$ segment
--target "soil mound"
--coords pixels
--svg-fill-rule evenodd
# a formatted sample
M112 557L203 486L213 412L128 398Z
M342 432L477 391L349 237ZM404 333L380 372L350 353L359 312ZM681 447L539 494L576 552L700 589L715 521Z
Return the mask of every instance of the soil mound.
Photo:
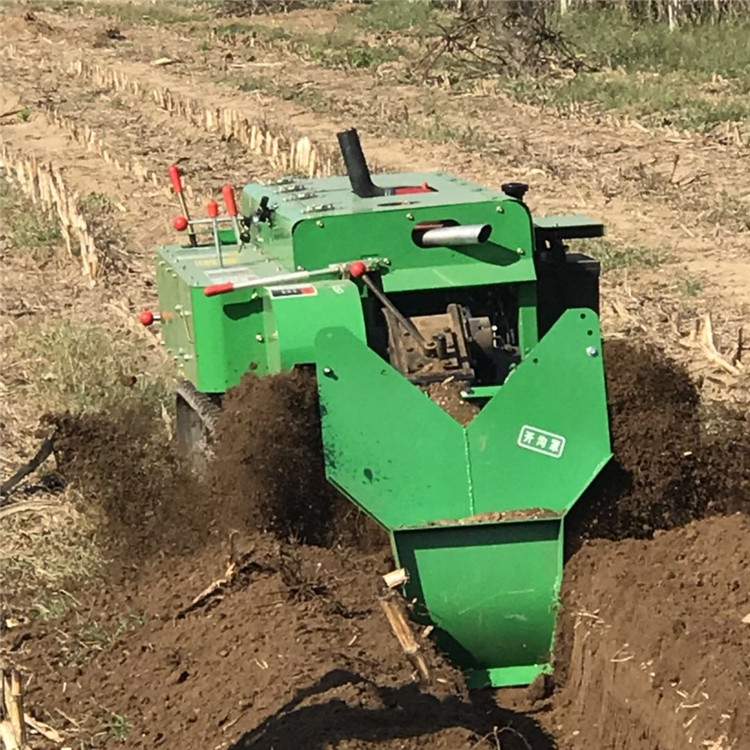
M261 378L251 373L246 374L239 385L226 394L216 428L216 458L210 472L212 490L222 510L251 527L271 532L279 539L295 539L307 543L325 546L340 544L366 549L386 547L388 542L385 532L338 492L326 479L317 389L314 370L298 369L287 373Z
M384 595L380 576L393 566L384 533L326 483L314 373L296 371L264 379L250 374L226 396L216 432L216 455L205 485L186 473L148 414L66 416L57 420L56 454L62 475L79 483L86 499L100 509L113 556L127 561L132 571L91 605L105 646L80 651L87 640L76 612L65 624L37 622L24 637L35 645L26 664L38 675L27 696L36 716L59 725L59 716L45 712L53 705L82 725L62 727L83 740L96 736L97 748L119 745L125 730L112 717L126 717L129 747L218 745L233 749L282 747L341 748L495 747L552 750L556 743L532 717L497 707L486 692L467 697L461 678L419 633L434 679L422 686L390 630L377 600ZM726 694L716 666L731 676L730 691L747 667L739 623L749 602L739 570L744 564L740 542L726 530L740 527L733 518L715 518L665 535L660 531L706 515L750 508L750 439L742 416L720 413L707 422L694 385L679 367L651 348L612 341L605 348L609 402L616 460L575 507L567 528L572 547L587 537L654 537L651 541L593 542L576 555L566 576L566 613L557 661L562 701L584 725L593 713L576 698L575 689L598 680L624 641L637 651L639 679L646 679L640 663L656 665L646 687L630 674L601 679L624 687L598 692L605 712L614 714L636 694L656 707L674 687L690 694L702 668L712 678L703 691L725 703L744 731L742 707ZM683 747L672 723L629 714L609 723L589 744L640 748L638 726L667 747ZM583 610L611 625L612 639L601 646L607 657L585 660L575 638L572 619ZM708 732L720 722L712 713L694 721ZM213 582L210 596L190 605ZM241 565L230 577L227 558ZM728 543L727 558L714 552Z
M569 545L574 550L583 538L598 537L614 539L651 536L655 530L672 528L709 515L741 511L750 512L750 426L743 415L718 406L711 424L707 424L701 409L698 390L684 369L653 347L617 340L605 343L604 352L614 460L593 484L568 517Z
M559 682L568 681L558 698L558 710L569 726L578 728L574 747L661 748L710 747L721 748L744 747L750 732L750 648L748 644L748 625L742 620L750 614L750 563L747 556L750 517L741 514L700 520L679 529L657 533L652 540L596 541L587 544L567 565L563 592L566 634L570 637L558 654L556 673ZM590 721L591 716L607 716L607 721Z
M227 546L209 545L193 556L155 561L147 576L102 596L95 603L98 645L93 654L76 654L73 646L93 636L73 615L64 623L37 622L30 633L23 634L25 667L36 675L27 692L27 710L95 748L136 747L310 748L439 748L497 747L497 736L509 750L551 750L555 744L533 719L494 705L486 695L470 701L460 674L444 662L428 640L415 633L431 673L430 683L421 683L391 631L378 599L387 595L380 576L391 568L388 555L280 542L263 533L233 552L241 572L195 607L189 604L214 580L226 575ZM64 715L75 718L79 726L61 722Z
M313 372L295 371L261 379L249 373L238 386L227 393L216 429L215 456L205 477L197 477L178 459L175 447L166 440L159 418L149 411L128 410L121 413L72 415L48 418L56 427L54 449L59 473L80 488L89 510L99 517L103 541L120 565L139 564L152 555L190 555L212 540L225 539L235 530L246 538L266 530L277 538L330 547L340 545L366 550L388 548L388 537L382 529L337 492L325 478L316 385Z
M54 451L59 473L79 488L87 511L99 518L104 548L122 565L138 564L153 554L190 554L206 541L212 530L212 511L203 491L180 464L156 417L148 411L128 410L110 415L99 414L65 415L51 420L55 425Z

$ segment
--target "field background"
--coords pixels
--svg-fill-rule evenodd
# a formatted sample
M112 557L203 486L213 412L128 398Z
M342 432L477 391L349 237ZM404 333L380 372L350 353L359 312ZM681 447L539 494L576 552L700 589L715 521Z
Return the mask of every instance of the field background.
M154 426L141 450L158 452L171 438L172 393L178 373L153 334L136 323L138 311L156 304L152 247L176 240L170 221L180 210L167 180L167 166L181 164L194 214L228 181L238 186L292 171L316 175L341 172L334 133L346 127L357 127L373 172L444 169L492 187L513 179L530 183L528 202L534 214L581 212L606 223L607 237L580 245L603 262L601 319L607 339L656 344L694 377L708 429L720 404L748 414L750 391L743 337L750 310L750 4L743 0L610 2L443 2L383 0L362 3L235 0L213 2L63 1L1 3L0 131L2 142L0 259L2 263L0 386L2 404L0 472L3 482L34 455L52 429L48 415L143 415ZM102 508L87 500L85 484L63 481L51 458L5 496L0 510L3 602L12 623L42 623L51 633L63 617L57 644L67 665L86 665L144 626L143 611L128 609L119 598L106 619L75 592L104 580L113 555L100 534ZM135 709L87 701L77 716L71 707L43 714L79 748L134 743ZM717 750L742 746L716 707L684 729L699 743ZM488 731L434 736L434 747L515 747L512 732L501 736ZM534 748L577 747L581 729L555 713ZM248 718L215 740L219 747L272 747L271 739L232 745L252 724ZM221 560L203 582L193 579L195 593L221 573Z

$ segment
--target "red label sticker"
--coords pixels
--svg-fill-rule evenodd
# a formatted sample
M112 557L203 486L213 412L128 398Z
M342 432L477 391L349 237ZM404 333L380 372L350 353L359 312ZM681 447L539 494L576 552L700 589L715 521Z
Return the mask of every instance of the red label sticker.
M301 296L312 296L317 295L317 288L313 285L303 285L305 286L283 287L278 287L269 289L271 297L278 298Z

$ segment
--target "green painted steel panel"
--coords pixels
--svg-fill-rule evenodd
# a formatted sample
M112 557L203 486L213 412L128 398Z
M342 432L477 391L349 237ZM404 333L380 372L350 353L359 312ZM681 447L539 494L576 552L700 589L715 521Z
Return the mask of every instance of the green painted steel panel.
M549 671L563 561L562 518L611 457L598 320L593 311L568 310L533 349L468 426L463 427L344 328L323 329L317 339L316 353L327 475L356 503L391 532L395 556L411 575L404 594L421 605L425 618L437 626L439 644L462 666L472 671L472 680L496 685L525 684L542 671Z
M307 269L369 257L388 257L391 267L382 279L385 292L532 281L536 278L533 256L534 242L531 217L523 204L511 198L489 203L470 203L439 210L417 206L410 210L374 212L367 219L367 231L363 232L361 215L336 215L317 221L308 219L297 224L293 234L296 264ZM449 219L464 224L491 224L494 232L486 243L459 248L438 247L420 248L412 240L412 229L417 223Z
M518 286L518 334L520 351L522 358L527 356L532 349L538 342L538 326L536 285L528 283Z
M394 531L393 538L398 564L409 572L409 579L404 588L406 599L417 600L428 620L436 625L436 641L462 667L470 670L473 682L505 686L532 681L541 671L549 671L556 619L556 606L562 574L562 523L560 519L534 521L473 524Z
M318 332L323 328L345 324L350 331L363 343L367 341L359 289L356 284L346 280L338 280L303 284L267 289L264 298L264 310L270 361L274 370L287 370L300 363L313 363L315 359L315 340Z
M374 198L360 198L353 193L348 177L336 176L325 178L287 178L264 184L257 183L246 185L241 196L242 214L249 215L254 212L263 196L269 196L269 205L277 205L277 212L292 224L312 217L317 220L332 216L359 215L368 222L374 213L396 213L415 206L441 207L501 200L508 198L501 191L488 188L443 172L374 174L372 178L384 187L394 187L406 185L420 185L425 182L436 189L432 192Z
M181 309L185 302L185 296L189 294L189 288L174 269L162 261L157 253L157 274L158 306L161 317L160 332L167 351L180 370L187 377L194 380L196 376L195 349L191 340L192 328L186 325L184 313ZM187 308L188 318L192 312L189 302Z
M598 318L591 310L575 309L565 313L530 354L510 375L501 389L473 420L467 429L475 513L539 507L560 511L569 509L612 456L611 450L603 365Z
M346 328L329 328L321 331L316 342L316 360L327 474L332 482L340 488L357 504L387 528L420 525L432 520L463 517L469 509L469 493L463 428Z
M263 334L262 300L258 299L238 299L232 294L208 298L204 296L201 288L193 288L198 378L195 384L201 391L221 393L238 384L245 372L251 368L259 375L269 374L264 345L257 337Z

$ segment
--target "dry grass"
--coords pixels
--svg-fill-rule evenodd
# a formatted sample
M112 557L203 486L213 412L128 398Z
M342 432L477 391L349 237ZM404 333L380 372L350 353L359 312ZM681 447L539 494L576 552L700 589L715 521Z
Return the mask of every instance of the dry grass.
M3 265L4 292L0 309L0 393L2 397L2 456L0 460L3 481L33 456L47 430L40 425L43 414L109 412L135 407L150 412L158 420L171 403L171 371L168 361L157 359L122 316L114 316L102 299L103 292L89 287L71 260L53 217L39 210L35 211L20 193L3 179L1 208L0 261ZM102 552L97 545L96 532L100 520L88 502L74 487L64 487L55 476L54 459L50 458L5 497L0 522L0 583L4 598L33 616L55 619L77 604L72 590L98 577L103 564Z
M3 517L0 521L3 543L0 549L0 585L6 596L23 597L31 615L47 619L56 619L78 603L74 594L67 590L96 578L101 570L103 559L95 540L96 519L89 513L83 513L76 508L84 501L76 491L68 488L50 503L44 503L42 510L17 513Z

